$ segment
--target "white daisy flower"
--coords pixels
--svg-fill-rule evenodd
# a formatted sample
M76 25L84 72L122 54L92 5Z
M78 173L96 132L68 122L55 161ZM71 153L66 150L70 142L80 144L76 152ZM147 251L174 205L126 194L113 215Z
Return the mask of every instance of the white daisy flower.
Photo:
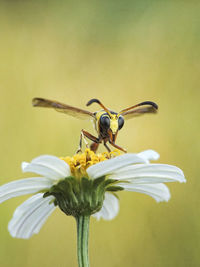
M96 154L88 149L82 154L77 154L73 157L60 158L53 156L46 155L40 156L34 159L30 163L22 162L22 168L23 172L28 172L35 173L41 177L33 177L14 181L4 185L0 186L0 203L14 197L29 194L34 194L17 208L8 226L8 230L13 237L28 239L34 234L38 233L48 217L53 212L57 206L68 215L72 215L77 218L80 215L92 215L98 219L102 218L106 220L111 220L119 213L119 203L116 192L122 190L138 192L146 194L154 198L157 202L170 200L170 192L164 182L186 182L183 172L179 168L170 165L150 163L149 160L156 160L160 157L155 151L149 150L136 154L127 154L116 156L111 153Z

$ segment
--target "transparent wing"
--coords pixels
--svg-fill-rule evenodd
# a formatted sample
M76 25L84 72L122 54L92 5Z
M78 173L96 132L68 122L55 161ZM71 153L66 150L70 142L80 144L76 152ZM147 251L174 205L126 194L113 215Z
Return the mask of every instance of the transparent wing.
M82 119L88 119L95 118L94 114L91 112L77 108L72 106L55 101L50 100L42 98L34 98L32 101L33 106L35 107L39 107L52 108L59 112L61 112L74 117Z
M131 110L123 112L121 114L125 119L129 119L140 116L141 115L151 113L149 114L154 113L154 114L157 113L157 109L155 107L151 106L147 107L144 107Z

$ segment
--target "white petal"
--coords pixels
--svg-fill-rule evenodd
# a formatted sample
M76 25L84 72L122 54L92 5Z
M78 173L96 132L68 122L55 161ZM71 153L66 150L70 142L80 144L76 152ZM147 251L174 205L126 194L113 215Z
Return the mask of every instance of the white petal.
M170 192L168 188L165 184L159 183L161 184L139 184L123 183L119 183L118 185L123 187L124 189L128 191L132 191L146 194L150 196L156 200L158 202L164 201L168 201L170 198Z
M32 177L34 178L29 178L13 181L9 183L0 186L0 203L14 197L24 195L38 192L38 191L50 188L52 185L52 180L42 177Z
M103 205L100 211L92 215L94 217L98 220L101 218L103 218L105 220L112 220L118 214L119 210L119 202L117 198L113 194L106 192L105 194L105 198L103 204Z
M149 161L152 160L158 160L160 156L156 151L152 150L146 150L144 151L137 154L137 155Z
M57 180L58 179L64 178L70 176L71 174L69 165L64 161L58 158L58 157L47 155L42 155L32 160L31 163L23 162L22 165L22 171L25 172L31 172L36 173L42 176Z
M9 221L8 229L12 237L27 239L29 238L34 234L38 233L44 223L48 217L53 211L56 208L54 204L50 202L54 199L52 196L43 199L43 195L44 194L40 193L33 196L17 207L10 222Z
M133 165L122 168L119 170L108 176L111 179L124 180L131 181L134 183L153 183L174 182L186 182L183 172L178 168L174 166L165 164L136 164L138 165Z
M106 160L102 162L96 164L92 166L87 169L87 172L90 178L94 178L94 179L111 173L117 170L118 169L131 164L140 163L147 163L148 161L140 157L136 154L123 154L125 155L118 156L112 159Z

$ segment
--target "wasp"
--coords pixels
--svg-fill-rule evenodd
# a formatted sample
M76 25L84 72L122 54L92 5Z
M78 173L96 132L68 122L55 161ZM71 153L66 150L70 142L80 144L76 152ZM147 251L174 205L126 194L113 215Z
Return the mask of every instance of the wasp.
M150 113L156 113L158 108L157 104L153 102L149 101L145 101L138 104L122 110L118 113L111 110L107 108L97 99L91 99L85 106L89 106L94 103L96 103L103 109L93 113L89 111L58 102L42 98L35 98L31 101L34 107L39 107L52 108L59 112L65 113L65 114L82 119L91 119L93 122L98 135L98 138L83 129L81 131L80 139L79 148L77 152L80 152L82 147L82 138L88 148L88 141L84 138L88 138L91 142L90 149L95 152L98 150L99 144L103 143L103 144L109 152L111 151L107 143L120 150L126 153L126 150L115 143L119 129L120 131L124 125L124 120L130 119L143 114Z

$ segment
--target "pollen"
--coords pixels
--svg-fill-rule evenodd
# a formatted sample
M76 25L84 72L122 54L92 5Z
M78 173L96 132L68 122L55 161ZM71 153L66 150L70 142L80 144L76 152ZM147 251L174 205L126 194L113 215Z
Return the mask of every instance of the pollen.
M72 175L78 178L84 177L88 177L86 170L89 167L95 164L115 157L120 155L121 154L119 150L115 150L111 152L107 152L99 153L95 154L94 152L89 149L86 149L82 154L78 153L71 157L67 156L68 157L59 157L63 160L70 166L71 171Z

